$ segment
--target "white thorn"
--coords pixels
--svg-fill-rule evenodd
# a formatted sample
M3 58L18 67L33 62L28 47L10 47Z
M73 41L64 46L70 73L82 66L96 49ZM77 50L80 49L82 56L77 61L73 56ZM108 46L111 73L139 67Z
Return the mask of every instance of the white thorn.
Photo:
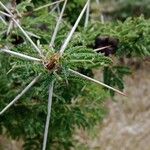
M72 37L81 19L88 5L89 1L90 0L88 0L80 14L75 23L67 37L60 49L60 55L64 55L63 54L65 50L68 45L68 44Z
M10 13L8 14L12 17L11 18L22 32L24 35L29 41L32 45L37 51L40 55L41 57L42 55L41 51L31 39L28 35L20 25L14 18L13 14L12 14L8 8L4 5L3 4L1 1L0 4L7 12L8 13Z
M84 27L85 29L88 25L89 21L90 7L90 0L89 1L86 11L86 15Z
M6 16L11 18L11 15L8 14L2 11L0 11L0 13Z
M47 140L48 136L48 132L50 120L51 113L52 99L53 91L54 81L52 81L49 87L49 96L48 100L47 115L45 127L44 136L43 142L43 146L42 150L45 150L46 148Z
M53 47L56 37L59 27L59 26L61 22L64 11L67 3L67 0L65 0L64 4L59 17L55 28L52 36L51 41L49 45L49 47Z
M8 108L9 108L18 100L32 87L37 81L39 79L40 75L38 76L31 81L29 85L28 83L28 87L27 85L22 92L15 97L15 99L10 102L0 113L1 116Z
M95 52L103 50L107 48L110 48L112 46L104 46L106 47L102 47L100 48L94 49Z
M71 69L69 69L70 72L79 76L93 82L103 86L116 92L124 96L126 96L124 93L114 88L99 81L84 75L78 72Z
M34 9L33 11L37 11L44 8L57 4L64 1L65 0L61 0L51 3L49 3L47 4Z
M8 49L0 49L0 52L4 52L18 57L29 60L41 62L43 60L30 56L20 53L12 51Z
M42 37L39 36L34 34L34 33L27 31L25 32L30 36L32 36L39 39Z
M56 4L51 10L49 13L51 14L52 13L56 10L57 6Z
M7 23L0 15L0 19L6 26L7 24Z
M57 13L60 14L60 8L58 3L56 9L57 9Z
M7 32L6 34L9 35L10 31L13 27L13 21L11 20L8 27Z

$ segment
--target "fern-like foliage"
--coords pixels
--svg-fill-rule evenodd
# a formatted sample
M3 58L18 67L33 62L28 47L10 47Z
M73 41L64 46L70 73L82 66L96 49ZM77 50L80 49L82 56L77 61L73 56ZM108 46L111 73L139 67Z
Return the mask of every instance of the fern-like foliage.
M116 55L119 56L125 56L130 55L134 57L135 56L140 57L149 56L150 54L150 49L149 45L150 39L149 41L150 25L150 20L148 19L144 19L144 17L142 15L141 17L135 18L129 18L123 22L119 21L117 22L101 24L100 22L94 22L93 24L89 25L89 28L85 31L81 30L83 31L83 37L85 40L87 45L95 44L94 43L95 37L100 36L106 36L113 37L119 40L119 43L117 53Z
M36 76L41 73L40 81L24 96L12 107L4 115L0 116L0 134L6 134L14 139L24 139L24 150L36 150L41 149L42 144L45 120L47 112L47 107L48 87L50 82L54 79L55 84L53 96L52 113L48 138L48 144L47 149L68 149L72 146L72 138L75 127L89 128L95 125L100 120L102 120L107 112L103 105L103 103L109 94L102 88L92 83L74 75L69 72L69 68L76 70L90 70L100 67L104 70L104 81L108 84L123 89L123 85L122 81L124 75L129 73L128 69L113 65L113 61L112 58L104 56L103 54L97 53L92 48L96 37L105 35L119 39L119 46L116 54L117 58L125 55L140 56L149 55L149 38L150 34L149 21L141 17L133 19L129 18L124 22L110 23L102 24L98 22L90 25L85 29L81 26L79 27L77 32L75 33L64 54L64 55L57 60L55 71L51 71L45 64L51 60L54 56L57 56L59 50L69 30L70 26L74 19L69 22L64 19L59 29L58 35L55 41L54 49L49 47L50 35L52 35L54 27L56 26L57 14L55 13L49 14L48 9L42 10L38 12L32 12L33 9L37 7L36 2L40 3L41 1L33 0L33 5L27 1L23 2L17 6L18 10L23 14L27 13L31 9L32 14L24 16L20 19L21 24L25 30L31 32L40 37L31 36L32 40L38 44L45 57L42 63L24 60L5 54L0 53L0 110L6 106L21 90L24 87ZM13 28L6 37L7 26L0 22L0 49L6 46L14 51L37 57L36 51L32 48L18 28ZM69 12L69 7L74 8L74 4L78 1L74 1L74 3L69 2L68 10ZM22 39L22 42L18 42L18 39ZM82 2L80 0L79 7Z
M120 21L116 22L110 22L103 24L99 22L94 22L93 24L89 25L89 27L86 31L82 31L83 33L83 38L87 46L93 47L94 46L95 38L99 36L100 37L106 36L111 37L118 39L119 43L116 52L115 56L118 58L125 57L130 57L132 60L132 57L138 57L143 58L146 56L150 56L150 42L149 38L150 28L150 20L146 19L142 16L141 16L137 18L129 18L127 19L123 22ZM131 73L131 71L129 68L121 66L119 61L117 61L113 66L104 68L104 82L112 86L117 87L121 90L125 89L124 88L123 76ZM111 91L111 95L114 95L114 92Z

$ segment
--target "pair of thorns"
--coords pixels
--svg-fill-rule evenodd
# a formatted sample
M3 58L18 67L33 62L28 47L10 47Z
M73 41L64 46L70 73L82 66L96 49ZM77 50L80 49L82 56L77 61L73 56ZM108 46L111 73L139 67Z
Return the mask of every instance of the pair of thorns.
M65 40L61 47L59 52L55 53L45 65L44 58L45 58L42 51L31 39L29 35L21 26L15 18L15 17L9 9L1 2L0 1L0 5L7 13L0 11L0 12L10 18L15 25L19 28L26 38L37 52L39 54L39 58L37 58L27 55L9 50L9 48L7 47L1 48L0 51L28 60L33 61L35 61L39 63L43 63L46 68L50 70L55 68L55 65L60 62L58 60L62 57L63 57L64 52L68 45L80 21L82 17L86 10L86 14L85 27L86 27L88 23L89 13L90 0L87 0L87 1L85 5L77 19L75 23ZM52 99L54 83L54 79L49 85L49 89L48 108L47 117L46 122L44 135L43 146L43 150L47 149L46 148L47 138L51 112ZM45 5L38 8L35 10L39 10L41 9L52 5L53 4L57 4L64 1L64 3L55 27L49 46L50 48L54 48L53 47L60 24L62 20L63 15L67 2L67 0L61 0L54 3ZM22 92L15 97L0 113L0 116L17 101L39 80L41 74L40 74L32 80L22 91ZM125 94L118 90L114 88L99 81L89 77L69 68L68 71L73 74L80 77L95 83L101 85L118 93L122 95L126 95ZM105 49L106 47L102 48L100 49ZM3 22L5 22L4 19Z

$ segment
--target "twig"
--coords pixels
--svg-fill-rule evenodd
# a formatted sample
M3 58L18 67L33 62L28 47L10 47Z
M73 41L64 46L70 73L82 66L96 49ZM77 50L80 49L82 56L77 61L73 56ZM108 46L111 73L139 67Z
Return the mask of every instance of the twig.
M52 99L53 91L54 81L52 81L49 88L49 96L48 100L47 115L45 127L44 137L43 142L43 146L42 150L45 150L46 148L46 146L48 134L49 125L50 121L51 111Z
M9 108L18 100L32 87L38 80L40 76L39 74L38 76L31 81L29 85L28 83L28 87L27 85L22 92L16 96L14 100L9 103L0 113L1 116L8 108Z
M44 8L57 4L65 0L60 0L52 3L49 3L47 4L34 9L33 11L37 11Z
M85 29L88 25L89 19L90 7L90 0L89 1L86 11L86 15L84 27Z
M20 53L12 51L8 49L0 49L0 52L4 52L18 57L29 60L41 62L43 60L33 57Z
M124 93L114 88L99 81L84 75L78 72L71 69L69 69L70 72L79 76L93 82L103 86L112 90L124 96L126 96Z
M51 41L49 45L49 47L53 47L56 37L59 27L59 26L61 22L64 11L67 3L67 0L65 0L64 4L59 17L55 28L52 36Z
M8 13L11 17L11 18L19 28L22 32L32 45L37 51L40 55L41 57L42 55L41 51L31 39L28 35L20 25L14 18L13 14L12 14L8 8L4 5L3 4L1 1L0 4Z
M83 15L88 5L89 1L90 0L88 0L80 14L74 25L71 30L63 44L60 49L60 55L64 55L63 54L69 42L72 37L72 36L74 33Z

